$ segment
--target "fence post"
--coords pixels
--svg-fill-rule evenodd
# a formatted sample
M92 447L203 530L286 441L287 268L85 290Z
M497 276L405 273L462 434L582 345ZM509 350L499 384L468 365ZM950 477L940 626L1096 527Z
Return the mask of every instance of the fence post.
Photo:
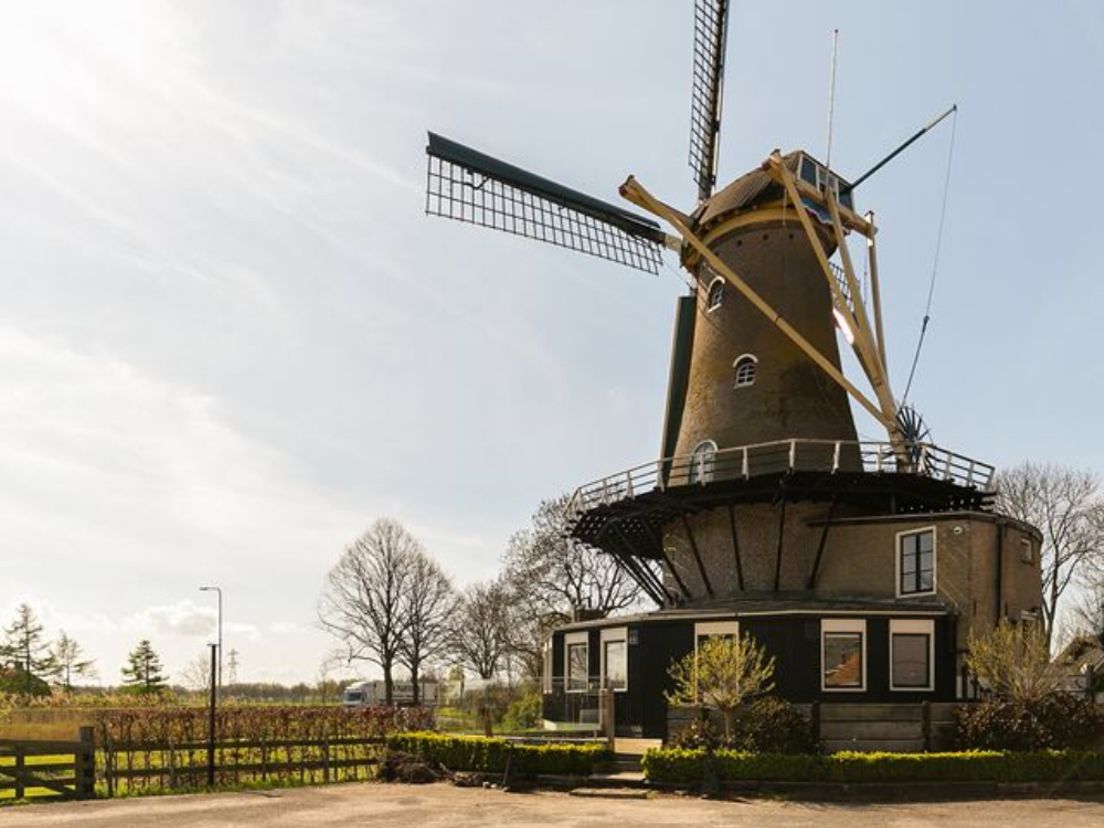
M24 750L21 745L16 745L14 757L14 778L15 780L14 797L17 801L25 797L24 776L23 776L25 765Z
M91 726L80 726L79 731L79 746L76 754L75 781L75 794L78 799L89 799L95 797L95 760L94 731Z
M328 735L323 738L322 750L323 772L323 783L330 783L330 769L329 738Z
M931 745L931 702L925 699L922 703L922 720L923 742L925 752L930 752L932 748Z

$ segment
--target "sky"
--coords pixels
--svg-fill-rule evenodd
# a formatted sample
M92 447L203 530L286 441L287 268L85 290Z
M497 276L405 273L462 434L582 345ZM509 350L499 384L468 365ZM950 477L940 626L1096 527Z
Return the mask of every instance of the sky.
M494 575L509 535L525 525L539 500L657 456L674 304L683 286L672 262L657 278L568 251L424 215L425 130L435 131L609 201L630 172L660 198L689 211L696 195L687 161L693 0L255 2L122 0L99 3L0 2L0 623L27 600L54 636L63 628L96 659L102 682L117 682L127 650L147 637L177 675L214 634L215 602L200 584L224 588L226 649L238 650L240 680L315 680L331 643L316 621L320 587L345 545L381 515L401 519L461 586ZM911 395L941 445L1004 467L1030 458L1104 471L1104 445L1095 436L1104 397L1100 365L1104 333L1097 237L1104 109L1104 8L1096 3L793 3L732 2L720 161L722 183L759 164L775 147L825 153L831 30L840 30L832 163L854 177L952 102L959 104L947 210L928 337ZM933 267L951 130L948 121L860 188L858 207L876 212L891 375L898 389L907 376Z

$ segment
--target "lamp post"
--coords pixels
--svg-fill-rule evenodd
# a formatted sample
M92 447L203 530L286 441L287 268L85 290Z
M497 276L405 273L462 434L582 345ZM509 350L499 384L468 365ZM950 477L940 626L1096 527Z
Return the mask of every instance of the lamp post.
M217 592L218 602L218 653L217 676L217 686L221 696L222 684L223 638L223 600L222 589L218 586L210 585L198 587L201 592L213 591Z

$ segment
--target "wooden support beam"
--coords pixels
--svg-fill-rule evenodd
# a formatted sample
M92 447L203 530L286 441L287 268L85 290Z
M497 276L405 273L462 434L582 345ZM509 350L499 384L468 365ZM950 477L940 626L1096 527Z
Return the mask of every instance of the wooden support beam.
M685 513L681 513L681 519L686 533L704 585L710 598L714 597L714 592L710 580L708 576L691 528Z
M612 557L616 563L633 581L637 583L646 594L661 606L665 605L662 597L655 592L651 585L643 581L638 572L634 571L630 561L632 555L626 555L625 548L618 548L620 544L618 538L611 535L610 529L619 530L613 522L605 526L596 539L596 543L600 544L600 548Z
M725 263L685 224L680 221L674 209L656 199L634 179L631 175L620 188L621 195L635 204L662 218L678 231L685 241L695 249L716 273L722 276L740 292L760 312L874 417L888 429L894 428L894 421L886 418L881 409L844 376L842 372Z
M744 591L744 580L743 576L741 555L738 538L734 507L733 503L729 503L728 506L729 519L736 570L738 589Z
M653 537L658 552L670 572L685 599L690 600L692 596L668 555L663 543L662 537L656 529L649 524L646 524L649 532Z
M781 577L781 565L783 549L783 543L785 526L786 500L783 493L781 503L779 517L778 537L776 555L776 561L774 583L774 592L780 591Z
M886 351L883 326L882 309L880 290L880 282L878 274L876 250L876 229L874 225L874 215L872 210L865 215L873 231L867 238L867 245L868 267L870 275L875 326L879 352L883 358L883 364L886 360Z
M661 606L667 606L670 602L670 597L666 589L652 571L636 559L631 542L618 524L614 523L612 528L620 540L622 545L625 565L627 569L641 587Z
M828 535L832 522L836 505L836 499L834 496L830 502L826 521L822 530L812 568L807 583L807 588L811 590L815 588L819 574L819 570L826 545Z

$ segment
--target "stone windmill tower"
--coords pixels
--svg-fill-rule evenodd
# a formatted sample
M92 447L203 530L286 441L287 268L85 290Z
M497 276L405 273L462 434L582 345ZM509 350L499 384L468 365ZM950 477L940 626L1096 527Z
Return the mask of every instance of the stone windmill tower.
M611 554L662 609L640 621L638 640L652 636L658 658L683 653L703 628L753 622L737 620L860 611L865 602L889 601L905 622L921 610L917 599L942 595L936 587L936 529L893 529L902 519L940 523L947 515L989 513L992 467L933 445L918 417L895 400L888 376L873 214L855 210L856 187L954 110L945 112L852 183L803 150L770 153L761 163L716 192L727 1L696 0L690 161L698 189L696 204L685 213L659 200L631 176L619 193L652 217L624 210L430 132L426 212L578 250L655 274L666 252L676 253L691 290L677 299L660 457L579 487L571 499L569 521L574 538ZM566 629L553 648L547 668L570 686L578 672L598 671L606 682L606 633L591 642L585 629ZM835 644L802 655L789 621L781 621L759 632L799 659L795 671L835 659ZM860 406L885 428L884 441L858 441L851 406ZM951 616L974 588L944 573L955 608L934 604L923 611ZM863 376L854 382L841 369L840 347L852 349ZM663 687L645 687L639 720L647 723ZM924 619L912 635L963 637ZM859 247L871 289L862 292L851 248ZM1020 603L1029 608L1036 589L1029 584ZM800 681L792 687L795 698L812 692ZM953 677L960 651L942 669ZM853 642L847 671L855 675ZM840 609L844 599L862 606Z

